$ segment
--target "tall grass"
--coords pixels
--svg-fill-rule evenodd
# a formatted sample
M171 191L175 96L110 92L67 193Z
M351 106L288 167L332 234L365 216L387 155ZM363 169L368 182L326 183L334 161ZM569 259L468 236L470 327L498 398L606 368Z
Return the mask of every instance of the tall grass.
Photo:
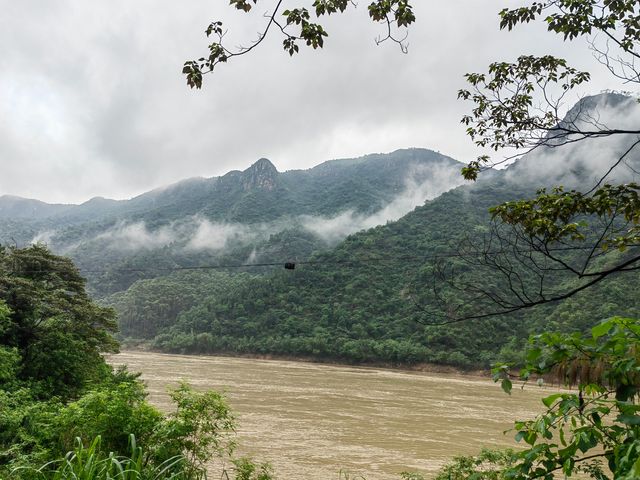
M50 462L37 469L29 468L18 468L14 473L21 475L28 473L26 477L41 480L201 480L206 479L206 474L186 474L182 468L185 463L185 458L181 455L173 457L158 465L150 464L142 448L137 446L134 434L130 436L130 456L118 456L111 452L107 455L101 451L101 436L96 437L88 448L84 446L80 438L76 438L76 446L74 450L67 453L64 459Z

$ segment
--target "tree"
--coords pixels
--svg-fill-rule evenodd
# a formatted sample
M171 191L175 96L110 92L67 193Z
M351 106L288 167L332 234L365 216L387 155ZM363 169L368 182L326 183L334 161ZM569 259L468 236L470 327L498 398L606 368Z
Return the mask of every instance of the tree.
M589 81L590 73L574 69L562 58L543 56L520 56L515 62L495 62L490 65L487 73L466 74L469 88L458 91L459 98L473 103L472 111L461 120L473 142L481 149L512 152L497 161L483 154L462 169L462 176L475 181L481 172L531 152L566 147L582 141L615 137L623 138L626 146L599 176L599 181L584 191L557 186L549 191L541 190L534 198L501 204L491 210L494 226L484 245L466 250L467 263L486 268L504 279L496 285L519 285L502 292L463 282L454 287L459 291L474 290L473 301L495 306L475 315L464 314L444 321L455 321L507 313L567 298L615 274L640 269L640 187L634 183L610 183L615 171L625 166L637 173L628 161L636 157L640 140L640 126L624 128L602 124L597 115L597 106L585 101L565 114L567 93ZM615 79L623 79L631 86L640 84L640 6L634 0L545 0L520 7L503 9L500 13L500 28L510 30L523 23L543 21L550 32L562 35L567 42L586 36L595 55ZM311 11L303 7L283 10L282 1L277 1L266 17L266 25L258 40L236 51L228 50L223 43L225 31L221 21L212 21L205 33L215 39L208 47L209 55L198 60L186 62L183 71L190 87L201 88L203 75L212 72L217 65L254 50L275 30L284 36L283 47L291 55L299 51L298 43L303 42L313 48L321 48L328 34L319 22L323 16L342 12L356 5L348 0L314 0ZM405 52L406 31L415 20L410 0L374 0L366 7L370 18L384 26L386 34L378 39L396 41ZM558 279L547 272L563 270L575 280L571 288L560 289ZM249 13L259 0L231 0L230 4L239 10ZM522 270L534 272L533 289L521 283ZM448 308L449 316L464 309L469 302L468 298L452 309ZM538 284L554 280L546 290ZM565 250L573 252L569 260ZM498 251L486 250L498 246Z
M302 7L283 10L283 0L278 0L266 17L266 24L258 39L249 45L232 50L224 46L225 29L221 20L212 21L205 30L206 36L215 39L208 46L208 55L198 59L185 62L182 73L186 76L187 84L192 88L202 88L203 75L213 72L218 64L228 62L231 58L244 55L257 48L271 32L277 29L283 37L283 49L291 55L299 53L299 44L303 43L314 49L322 48L328 34L321 24L316 22L321 17L343 12L350 7L356 7L356 3L351 0L315 0L312 5L312 10ZM387 41L397 42L403 52L407 52L405 29L416 20L409 0L375 0L368 5L368 14L371 19L384 25L385 33L376 39L377 44ZM243 12L250 12L259 0L230 0L230 5Z
M579 387L577 393L569 392L555 393L542 400L547 410L534 420L515 422L516 440L525 442L528 447L515 455L503 478L528 479L538 478L551 479L559 470L568 477L580 471L592 478L608 479L604 466L613 472L615 479L627 480L640 478L640 407L636 401L640 387L640 321L633 319L614 317L594 326L588 335L547 333L532 337L528 348L526 365L515 377L527 382L536 378L541 382L545 375L554 377L566 385ZM501 382L504 390L509 393L513 389L509 365L502 364L494 368L494 379Z
M476 295L498 307L481 315L505 313L565 299L616 274L640 270L640 186L635 183L616 183L615 172L623 166L636 173L629 161L637 158L640 141L640 125L624 128L607 125L598 118L597 107L586 99L566 114L562 114L563 100L569 91L589 81L590 74L570 67L565 60L551 56L522 56L515 62L497 62L490 65L487 73L473 73L465 75L471 88L458 91L459 98L473 102L473 111L462 119L472 140L480 147L495 150L514 149L517 156L536 151L567 147L578 142L615 137L621 138L623 147L594 184L584 190L555 187L550 191L541 189L534 198L504 203L491 209L494 226L489 240L480 251L470 252L476 263L501 275L508 286L506 295L493 289L475 288ZM630 85L640 85L640 75L636 65L640 57L640 7L635 1L551 0L500 12L501 28L511 29L521 24L542 18L549 30L569 40L587 36L597 59L617 78L623 79ZM462 171L465 178L475 180L481 171L514 158L512 154L496 162L485 154L471 162ZM548 272L562 272L573 280L569 285ZM533 288L525 287L526 270L535 276ZM550 278L557 284L545 293L545 282ZM596 33L606 38L604 44L599 43Z
M108 368L100 354L116 352L118 347L113 335L117 329L114 310L96 305L86 292L84 280L70 259L54 255L43 245L35 245L27 248L0 247L0 299L7 307L0 315L0 344L5 350L19 352L18 378L31 381L38 387L41 395L68 398L77 396L88 383L102 378Z

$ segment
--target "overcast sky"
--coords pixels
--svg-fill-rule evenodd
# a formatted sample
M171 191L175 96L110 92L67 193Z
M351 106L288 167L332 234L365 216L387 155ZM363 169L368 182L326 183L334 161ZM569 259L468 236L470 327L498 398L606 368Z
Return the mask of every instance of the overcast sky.
M619 88L593 59L583 40L570 45L536 25L522 27L513 32L499 32L497 12L513 2L492 0L413 0L417 21L408 34L409 52L406 56L392 43L376 46L374 38L384 31L368 20L365 1L354 11L325 22L329 34L324 51L304 50L292 59L281 50L282 39L275 35L251 54L234 60L206 78L203 90L189 90L181 73L182 62L205 55L207 42L203 32L211 19L222 19L229 28L228 45L248 44L256 35L270 1L263 0L249 17L228 7L228 0L192 0L188 2L153 0L0 0L0 194L12 194L54 202L82 202L94 196L126 198L187 177L221 175L232 169L244 169L260 157L270 158L279 170L310 167L326 160L410 147L427 147L466 162L477 154L458 120L469 107L456 99L457 90L464 86L463 73L483 70L493 60L514 60L518 55L550 53L567 58L574 66L592 71L594 79L585 93L597 93L606 88ZM294 6L305 0L288 0Z

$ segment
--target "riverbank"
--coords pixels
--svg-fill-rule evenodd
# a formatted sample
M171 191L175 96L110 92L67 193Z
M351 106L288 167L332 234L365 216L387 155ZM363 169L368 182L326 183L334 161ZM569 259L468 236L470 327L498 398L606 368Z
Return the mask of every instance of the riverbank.
M285 361L358 368L384 369L405 372L416 372L483 379L491 378L490 370L475 369L467 370L447 365L428 363L419 363L410 365L385 362L349 363L340 360L323 357L316 357L269 354L260 354L229 352L204 353L182 352L168 352L152 348L148 343L131 343L123 342L122 352L145 352L162 354L204 357L236 358L243 359Z

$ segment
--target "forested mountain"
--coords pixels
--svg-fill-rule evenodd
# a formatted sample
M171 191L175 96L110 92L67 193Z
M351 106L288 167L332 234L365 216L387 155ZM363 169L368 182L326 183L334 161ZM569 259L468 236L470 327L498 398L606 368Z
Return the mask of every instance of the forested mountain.
M295 270L280 269L267 276L234 276L232 287L225 291L213 287L221 282L229 286L228 278L217 272L199 273L192 280L179 273L161 279L138 282L127 292L111 297L110 301L121 313L123 334L135 337L154 338L154 346L166 351L203 353L224 352L292 355L357 362L383 361L395 364L434 362L466 367L484 367L499 357L517 357L525 338L542 327L568 331L587 328L600 319L615 314L634 316L640 315L640 300L636 288L629 288L629 277L617 279L559 306L553 305L508 316L444 326L427 326L431 319L425 308L434 301L432 294L434 257L451 253L455 248L455 240L468 234L480 236L487 230L488 208L499 201L513 198L514 190L504 181L491 181L473 188L462 187L444 194L396 222L350 236L335 249L314 256L311 263L296 266Z
M108 300L121 314L122 333L129 337L152 339L155 347L166 351L208 353L214 352L280 354L358 362L381 361L398 364L433 362L466 367L484 367L497 358L520 357L524 341L531 332L549 329L564 331L585 330L601 319L614 314L633 317L640 314L637 275L616 277L564 302L482 320L434 326L436 311L446 316L448 305L437 304L433 288L438 258L444 257L480 284L501 280L480 276L454 256L463 239L480 246L489 233L490 207L502 202L531 196L539 186L557 184L572 185L590 181L597 163L625 145L610 144L607 148L587 157L577 155L558 164L552 150L535 152L506 170L486 173L476 184L459 187L443 194L394 222L351 235L333 249L318 253L292 270L279 269L265 275L234 276L231 284L227 273L212 271L187 274L178 272L161 279L136 282L128 291L111 296ZM618 106L621 100L614 95L613 107ZM221 283L232 286L227 289L215 287ZM557 283L571 283L558 276ZM608 102L608 96L596 100ZM596 101L588 97L584 103Z
M309 170L278 172L269 160L261 159L245 170L210 179L191 179L124 201L96 199L75 207L7 197L0 198L1 242L43 240L56 251L71 256L89 279L93 294L118 311L122 337L150 343L156 348L171 352L280 354L358 362L381 361L398 364L433 362L466 367L484 367L498 357L519 357L524 339L533 331L587 329L596 321L612 314L634 316L640 315L637 277L616 277L564 302L475 321L436 325L451 312L468 291L436 293L443 259L472 286L487 284L506 289L510 286L491 274L474 268L456 256L462 242L480 247L491 236L489 208L504 201L530 197L539 187L562 184L567 187L592 182L599 165L626 149L625 145L610 141L593 150L583 144L559 158L554 148L537 149L505 170L485 172L476 184L462 185L458 162L429 150L413 149L327 162ZM634 112L638 105L616 94L585 98L573 111L586 112L596 104L605 117L624 109ZM565 288L573 281L554 273L551 279ZM629 175L636 176L638 158L628 157ZM285 261L295 263L295 269L283 269ZM526 273L518 281L531 282Z
M130 200L119 201L96 198L80 205L49 205L39 201L0 196L0 244L44 242L54 251L71 257L88 278L90 290L98 296L124 290L135 280L164 275L167 269L205 264L250 263L306 258L314 251L334 244L350 233L398 218L420 204L461 183L459 162L428 149L406 149L387 154L374 154L359 158L328 161L312 169L279 172L268 159L260 159L244 171L232 171L221 177L190 179L143 194Z

